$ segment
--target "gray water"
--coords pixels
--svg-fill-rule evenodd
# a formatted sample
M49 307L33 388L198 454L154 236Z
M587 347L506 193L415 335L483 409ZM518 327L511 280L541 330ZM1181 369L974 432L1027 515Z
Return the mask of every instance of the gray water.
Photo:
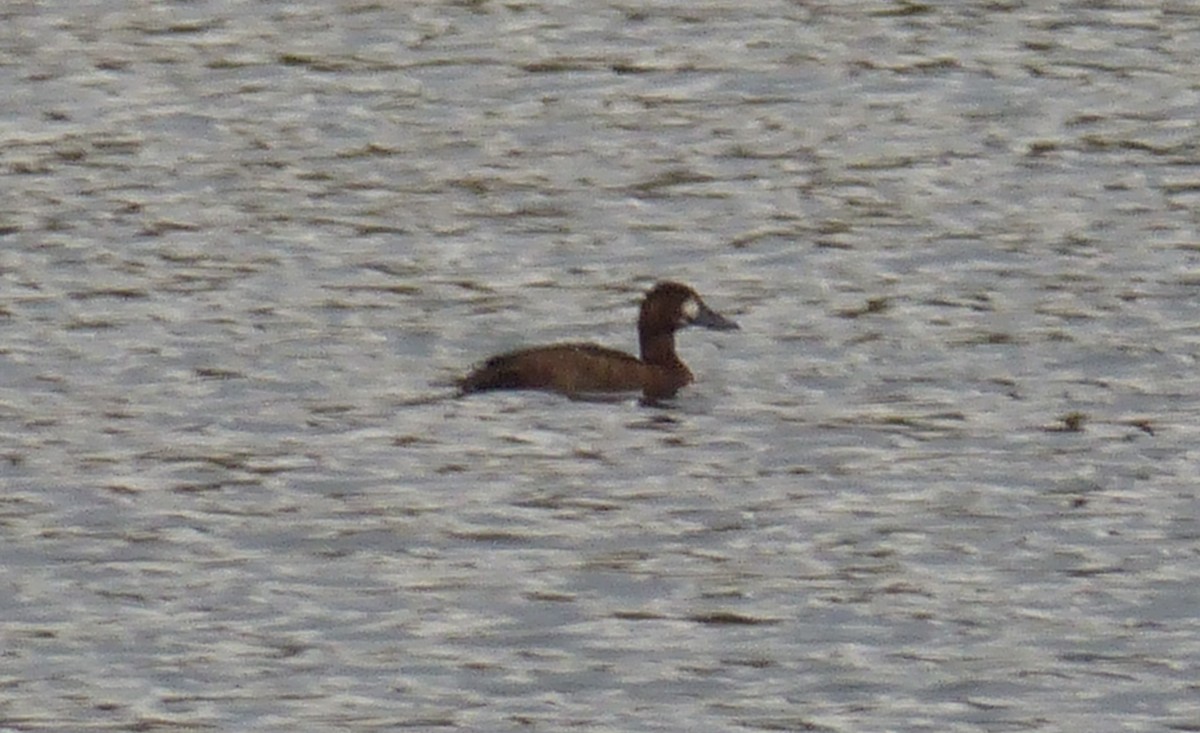
M6 2L0 18L0 731L388 730L541 731L1200 731L1200 524L1197 520L1200 398L1200 8L1193 3L859 2L120 2ZM514 392L449 399L451 381L491 352L565 338L633 349L637 300L660 277L688 281L743 331L682 333L678 342L698 381L665 408Z

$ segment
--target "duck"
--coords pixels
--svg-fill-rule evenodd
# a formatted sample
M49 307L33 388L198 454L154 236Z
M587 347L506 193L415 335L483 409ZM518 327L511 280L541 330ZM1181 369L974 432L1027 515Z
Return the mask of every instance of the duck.
M641 392L646 400L653 402L674 397L679 390L695 380L692 373L675 352L675 333L681 329L693 326L719 331L739 330L737 323L709 308L693 288L679 282L659 281L647 292L641 303L637 326L641 358L625 352L590 343L561 343L525 348L493 356L458 381L460 395L496 390L541 390L577 397L596 393Z

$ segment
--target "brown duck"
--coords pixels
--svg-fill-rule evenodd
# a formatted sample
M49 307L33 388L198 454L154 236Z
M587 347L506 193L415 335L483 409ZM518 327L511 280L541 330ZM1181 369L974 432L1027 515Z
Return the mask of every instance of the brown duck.
M639 391L649 400L672 397L680 389L693 381L693 375L675 352L675 331L688 326L697 326L717 330L736 330L739 325L710 309L692 288L676 282L660 282L649 291L642 301L638 323L638 330L641 358L613 349L586 343L566 343L521 349L492 357L461 380L459 386L462 394L498 389L527 389L552 391L574 396L592 393Z

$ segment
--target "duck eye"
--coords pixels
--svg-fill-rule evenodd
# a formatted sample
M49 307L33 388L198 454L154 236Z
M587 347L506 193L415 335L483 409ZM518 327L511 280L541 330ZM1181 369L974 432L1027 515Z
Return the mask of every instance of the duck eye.
M683 303L681 307L682 316L681 321L684 323L690 323L696 320L700 314L701 310L701 304L694 298L688 298Z

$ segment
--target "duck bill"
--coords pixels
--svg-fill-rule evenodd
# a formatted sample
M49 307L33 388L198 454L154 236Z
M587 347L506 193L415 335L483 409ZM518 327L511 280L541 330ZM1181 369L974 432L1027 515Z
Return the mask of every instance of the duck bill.
M699 312L690 324L713 330L727 331L740 329L737 323L727 318L712 310L702 303Z

